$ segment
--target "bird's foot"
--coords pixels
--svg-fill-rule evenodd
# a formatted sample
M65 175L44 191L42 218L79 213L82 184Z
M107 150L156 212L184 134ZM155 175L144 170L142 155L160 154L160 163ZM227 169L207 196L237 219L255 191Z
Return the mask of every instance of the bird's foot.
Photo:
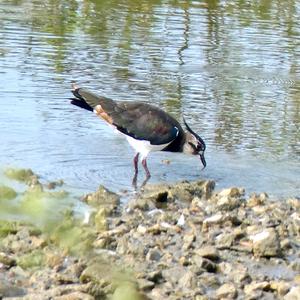
M132 185L135 191L136 189L137 191L137 178L138 172L135 172L135 173L132 180Z
M141 188L143 188L147 183L151 177L150 173L148 174L146 174L146 178L145 179L141 185L140 189Z

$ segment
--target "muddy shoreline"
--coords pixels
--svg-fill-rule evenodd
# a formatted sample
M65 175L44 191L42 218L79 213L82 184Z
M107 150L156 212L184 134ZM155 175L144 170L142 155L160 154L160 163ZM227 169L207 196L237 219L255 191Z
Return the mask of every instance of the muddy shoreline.
M125 205L121 203L121 197L102 186L95 192L83 196L80 200L90 207L90 214L80 219L71 208L60 211L55 217L47 219L49 212L43 205L62 201L68 194L63 188L63 181L41 184L37 175L27 170L6 172L8 177L23 182L28 186L21 196L20 205L31 219L49 220L41 223L26 221L0 220L0 294L3 299L102 299L122 300L133 299L283 299L287 300L300 299L300 201L296 197L277 201L264 193L246 196L243 188L233 187L216 192L214 181L183 182L170 185L149 185L131 197ZM0 201L7 204L17 198L18 192L3 184L0 188Z

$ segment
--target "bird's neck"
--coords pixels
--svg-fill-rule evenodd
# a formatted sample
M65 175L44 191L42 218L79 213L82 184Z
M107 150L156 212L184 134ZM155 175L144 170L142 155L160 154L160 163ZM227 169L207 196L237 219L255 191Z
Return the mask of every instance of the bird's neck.
M175 140L164 149L163 150L163 151L176 152L184 152L184 146L186 139L186 134L182 131L181 130Z

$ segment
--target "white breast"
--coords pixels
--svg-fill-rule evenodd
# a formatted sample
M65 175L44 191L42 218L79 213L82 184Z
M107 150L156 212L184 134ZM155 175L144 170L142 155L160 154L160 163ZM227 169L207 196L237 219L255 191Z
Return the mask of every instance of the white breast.
M134 148L136 152L141 154L141 159L146 158L150 151L151 152L156 151L160 151L167 147L172 141L168 143L160 145L152 145L149 141L143 140L137 140L131 137L126 135L127 140L132 147Z

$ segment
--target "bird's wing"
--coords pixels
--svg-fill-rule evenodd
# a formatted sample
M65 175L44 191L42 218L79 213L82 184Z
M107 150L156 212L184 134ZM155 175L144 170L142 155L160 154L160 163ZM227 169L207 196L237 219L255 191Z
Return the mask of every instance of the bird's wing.
M72 92L76 98L72 99L71 103L78 106L94 112L99 116L110 124L114 126L121 132L136 139L150 141L151 144L155 145L159 145L171 143L178 135L182 129L179 123L172 117L157 107L144 103L140 103L125 101L114 101L111 99L95 94L84 88L75 88Z
M119 131L136 139L150 141L151 144L155 145L159 145L171 143L178 135L181 128L180 124L168 114L156 107L145 103L136 103L125 101L127 102L117 102L118 109L116 111L109 113L109 114L112 119L113 123Z

